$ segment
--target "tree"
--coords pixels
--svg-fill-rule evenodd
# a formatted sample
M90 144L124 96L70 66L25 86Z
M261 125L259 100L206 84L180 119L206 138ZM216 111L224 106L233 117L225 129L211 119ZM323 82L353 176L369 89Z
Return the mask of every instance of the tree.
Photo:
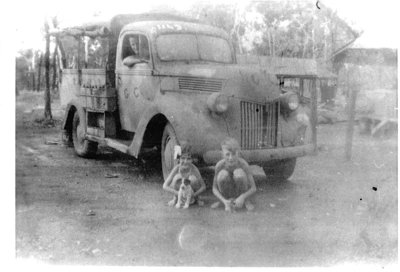
M34 59L34 52L31 48L26 50L22 50L18 52L18 56L16 58L16 88L17 92L24 89L34 89L35 87L35 80L34 68L32 64L32 63Z
M272 0L251 2L247 5L235 5L219 4L215 5L202 3L192 7L189 12L192 17L221 28L230 33L236 50L240 53L286 57L313 58L327 58L337 49L353 39L357 33L353 30L328 7L321 5L321 9L317 9L314 1Z
M42 71L41 71L43 59L43 55L39 50L38 54L39 60L38 69L38 73L37 78L38 76L37 83L37 90L39 93L41 86L41 77Z
M238 11L237 7L229 4L224 4L214 5L204 2L200 2L190 8L188 12L190 17L192 17L210 25L224 29L226 32L230 33L234 46L237 51L240 51L239 36L240 29L240 24Z
M46 19L45 21L44 27L45 31L46 46L45 55L45 75L46 87L44 96L45 100L44 116L46 120L51 120L52 118L51 106L50 87L50 74L49 76L50 70L50 42L49 25Z
M52 83L52 87L53 93L56 88L58 86L56 86L58 70L57 64L58 54L58 40L57 37L55 40L55 44L52 61L53 74ZM52 21L53 23L53 27L56 28L58 27L58 22L57 17L53 17Z

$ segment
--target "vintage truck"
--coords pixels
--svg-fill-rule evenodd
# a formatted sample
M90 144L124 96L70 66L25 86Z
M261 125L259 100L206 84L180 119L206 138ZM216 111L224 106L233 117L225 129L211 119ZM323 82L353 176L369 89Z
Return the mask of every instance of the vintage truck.
M55 34L60 42L72 36L79 46L68 53L64 45L63 63L60 90L61 103L65 108L65 117L62 124L64 139L73 145L77 154L84 157L94 156L100 143L138 158L147 150L159 150L163 175L167 175L174 165L174 147L184 140L191 144L195 161L198 165L211 166L221 159L220 144L227 136L237 139L241 146L241 156L250 163L262 166L267 175L285 179L291 176L295 168L297 157L313 154L316 150L316 103L302 104L298 94L291 92L283 93L275 76L247 66L237 64L234 48L228 34L221 29L186 18L167 14L141 14L137 15L117 15L107 22L94 23L66 29ZM129 40L132 36L138 42L134 65L125 65L124 59L132 55ZM102 53L93 56L94 51Z

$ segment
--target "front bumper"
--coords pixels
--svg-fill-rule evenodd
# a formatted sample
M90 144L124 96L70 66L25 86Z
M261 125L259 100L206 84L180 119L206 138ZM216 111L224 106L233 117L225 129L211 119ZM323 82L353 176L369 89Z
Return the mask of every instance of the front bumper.
M309 155L316 154L316 145L312 144L303 145L292 147L287 147L272 149L246 150L240 150L241 155L248 163L263 162L279 159L283 159L299 157ZM213 165L222 159L222 152L219 150L212 150L206 152L203 156L204 162L208 165Z

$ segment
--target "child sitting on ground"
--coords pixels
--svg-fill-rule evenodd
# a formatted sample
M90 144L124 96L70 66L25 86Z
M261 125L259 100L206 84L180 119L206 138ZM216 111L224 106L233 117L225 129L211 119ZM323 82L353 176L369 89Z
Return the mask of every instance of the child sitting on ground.
M213 182L213 194L220 200L212 205L211 208L217 208L222 201L226 211L232 211L232 209L240 208L244 205L249 212L255 208L248 198L256 192L256 188L253 176L250 171L248 163L243 159L239 157L240 146L236 140L232 138L228 138L221 144L223 159L218 162L215 167L215 174Z
M193 190L192 198L190 201L191 205L197 202L199 206L204 205L203 201L199 200L198 197L201 193L205 191L206 187L205 183L197 167L192 163L191 148L187 142L182 142L180 148L181 150L178 156L179 163L173 168L163 184L163 189L174 194L173 199L167 203L169 206L173 206L177 204L177 200L181 184L184 179L188 179Z

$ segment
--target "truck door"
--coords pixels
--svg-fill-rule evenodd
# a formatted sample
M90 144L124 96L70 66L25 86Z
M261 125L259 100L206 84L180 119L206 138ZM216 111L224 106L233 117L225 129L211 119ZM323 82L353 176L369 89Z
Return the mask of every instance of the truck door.
M129 32L122 35L118 47L116 76L116 86L118 90L118 103L120 115L121 127L123 129L134 133L140 119L140 113L144 111L152 99L149 99L149 94L153 93L152 65L148 39L144 34L132 33Z

